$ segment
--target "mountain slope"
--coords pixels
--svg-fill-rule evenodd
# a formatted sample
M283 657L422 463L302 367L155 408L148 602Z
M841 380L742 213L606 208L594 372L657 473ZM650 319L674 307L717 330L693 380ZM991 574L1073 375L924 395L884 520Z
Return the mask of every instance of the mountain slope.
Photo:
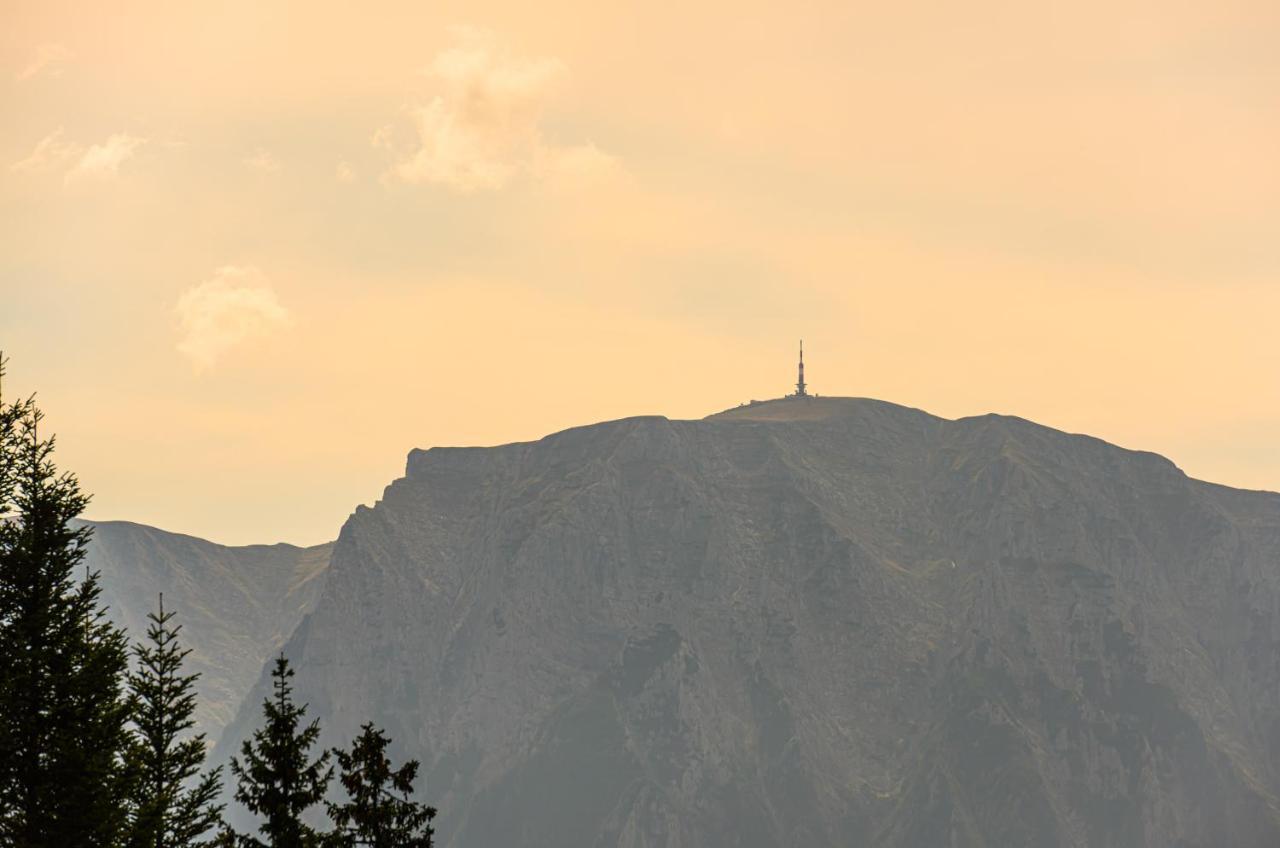
M1126 846L1275 846L1280 833L1280 495L1236 491L1191 480L1163 458L997 415L951 421L877 401L826 398L758 403L700 421L636 418L573 429L526 445L417 451L376 507L357 509L339 536L322 594L285 649L299 664L298 687L333 742L348 739L367 717L388 728L403 750L424 760L428 796L442 807L441 843L452 846ZM224 739L233 744L257 718L251 702Z
M155 611L158 593L163 593L166 609L176 611L184 645L191 649L186 670L200 674L196 723L214 742L234 715L267 659L280 648L315 602L332 547L331 543L304 549L287 544L228 547L130 522L87 522L94 530L87 557L88 568L102 572L103 600L113 621L125 627L135 642L145 637L148 613Z

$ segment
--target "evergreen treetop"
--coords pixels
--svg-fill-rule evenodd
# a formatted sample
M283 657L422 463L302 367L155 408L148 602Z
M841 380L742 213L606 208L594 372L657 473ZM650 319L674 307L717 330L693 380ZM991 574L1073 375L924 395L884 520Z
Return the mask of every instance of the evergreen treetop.
M73 474L59 473L53 461L54 440L38 436L42 415L32 399L6 404L0 398L0 846L19 845L34 848L114 846L123 829L125 780L121 753L126 743L129 702L123 687L127 664L126 635L104 618L97 573L78 574L91 531L73 524L88 502Z
M294 704L289 680L295 675L283 653L275 661L272 673L273 695L263 701L264 724L242 746L240 758L232 757L231 769L238 782L235 798L251 812L264 819L258 830L266 842L251 836L241 836L241 844L255 848L312 848L326 844L327 835L319 833L302 820L305 812L323 800L332 773L327 750L312 760L308 753L319 737L318 721L300 728L307 706Z
M220 825L222 806L216 802L221 788L220 768L204 774L192 785L205 760L206 734L187 734L193 727L196 698L193 686L199 675L182 675L181 668L190 650L179 647L180 626L172 623L175 613L164 609L164 598L160 595L157 612L150 613L146 641L133 647L138 668L128 677L135 705L133 714L134 740L128 755L130 778L130 824L127 848L183 848L200 844L200 839Z
M394 771L385 752L391 739L371 723L366 723L348 751L335 748L341 783L349 798L348 803L328 805L329 814L336 827L337 844L346 848L369 845L373 848L431 848L433 831L429 824L436 814L435 808L410 800L420 763L412 759Z

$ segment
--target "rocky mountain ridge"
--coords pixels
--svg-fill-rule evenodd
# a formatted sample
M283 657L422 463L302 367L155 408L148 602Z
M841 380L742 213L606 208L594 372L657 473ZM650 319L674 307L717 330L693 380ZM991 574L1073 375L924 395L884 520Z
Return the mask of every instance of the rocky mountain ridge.
M366 718L388 728L402 755L423 760L426 796L441 807L440 844L451 846L1060 846L1275 846L1280 835L1280 494L1238 491L1189 479L1168 460L1000 415L950 421L876 400L810 397L752 404L695 422L642 417L576 428L528 444L416 451L376 506L359 508L342 529L317 599L284 648L298 666L297 687L333 744L348 739ZM256 721L262 679L219 746L224 757Z
M188 673L199 673L196 724L214 743L233 716L269 658L278 650L317 600L332 544L302 548L285 544L231 547L130 522L84 522L93 528L93 538L87 550L86 566L102 573L103 601L112 620L126 629L134 642L145 638L148 614L155 610L161 592L167 609L176 613L183 644L192 650L187 661Z

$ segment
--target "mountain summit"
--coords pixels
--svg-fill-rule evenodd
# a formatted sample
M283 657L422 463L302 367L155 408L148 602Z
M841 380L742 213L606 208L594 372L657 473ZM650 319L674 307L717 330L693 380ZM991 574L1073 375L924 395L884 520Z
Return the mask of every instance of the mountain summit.
M796 397L744 406L694 422L641 417L576 428L533 442L494 447L418 449L375 507L358 509L342 530L315 605L284 648L299 668L298 689L333 741L349 738L367 717L386 727L405 755L423 759L426 794L441 807L440 844L451 846L1002 846L1276 846L1280 835L1280 494L1239 491L1190 479L1166 459L998 415L949 420L877 400ZM258 691L226 734L221 751L228 754L256 717Z

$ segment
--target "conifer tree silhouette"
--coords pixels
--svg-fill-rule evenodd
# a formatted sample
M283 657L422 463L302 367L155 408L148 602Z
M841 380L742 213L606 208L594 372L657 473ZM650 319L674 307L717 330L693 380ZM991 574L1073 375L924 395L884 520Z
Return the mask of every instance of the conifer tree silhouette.
M97 573L77 574L91 531L72 524L89 500L72 474L59 473L52 459L55 440L38 436L42 414L32 399L5 404L0 396L0 845L28 848L106 848L118 842L125 821L123 751L126 744L129 703L124 690L127 661L126 635L104 618Z
M134 737L127 760L130 774L130 826L125 848L180 848L200 844L199 839L220 825L222 805L216 803L221 788L220 768L206 773L193 783L205 760L206 738L203 733L185 735L194 725L196 698L193 686L199 675L181 675L183 663L190 650L179 647L178 637L181 626L172 624L175 612L165 610L161 593L157 611L150 614L146 642L134 646L138 669L128 678L134 701L133 719Z
M282 653L275 661L272 676L273 694L263 701L264 724L242 746L240 758L232 757L231 769L238 782L235 798L251 812L265 819L258 830L266 841L240 834L239 844L255 848L313 848L327 844L327 835L319 833L303 821L304 813L322 801L332 774L327 750L312 760L308 754L320 735L317 720L299 729L307 708L294 703L289 681L295 674Z
M394 771L385 752L391 739L371 723L366 723L348 751L335 749L340 781L350 799L345 804L328 804L329 815L336 827L336 844L345 848L368 846L375 848L431 848L433 831L429 824L436 814L435 808L409 799L419 766L418 761L410 760Z

